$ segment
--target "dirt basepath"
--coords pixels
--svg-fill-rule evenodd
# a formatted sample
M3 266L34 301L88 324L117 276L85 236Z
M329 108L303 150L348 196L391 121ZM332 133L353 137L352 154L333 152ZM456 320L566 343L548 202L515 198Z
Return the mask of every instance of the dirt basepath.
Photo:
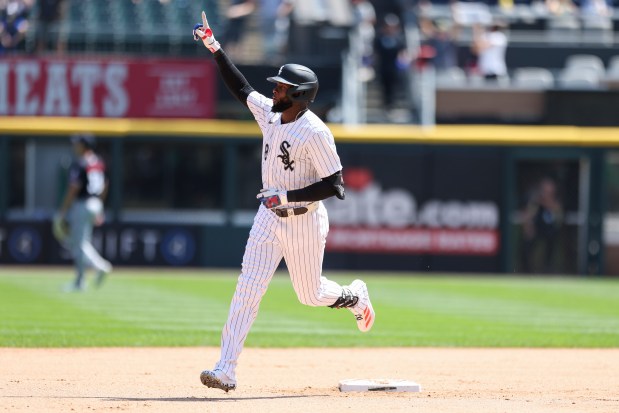
M228 412L241 413L344 412L361 413L404 412L427 413L546 412L619 413L619 349L604 350L538 349L439 349L417 348L359 349L245 349L238 371L239 389L228 394L203 387L199 381L200 370L211 367L219 354L216 348L116 348L94 349L22 349L0 348L0 412L50 412L59 413L103 411L142 412ZM422 393L340 393L336 384L344 378L395 378L412 380L422 384Z

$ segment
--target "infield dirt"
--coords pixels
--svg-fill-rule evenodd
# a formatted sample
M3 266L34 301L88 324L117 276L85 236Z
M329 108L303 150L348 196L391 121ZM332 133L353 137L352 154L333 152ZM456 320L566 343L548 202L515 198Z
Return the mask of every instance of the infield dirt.
M544 412L619 413L619 349L463 349L441 348L303 349L245 349L240 360L237 391L228 393L203 387L199 380L199 371L212 367L218 356L217 348L120 348L30 349L0 348L0 412L49 412L60 413L101 411L144 412L233 412L237 413L316 412L404 412L429 413ZM341 393L336 385L345 378L391 378L417 381L422 387L421 393Z

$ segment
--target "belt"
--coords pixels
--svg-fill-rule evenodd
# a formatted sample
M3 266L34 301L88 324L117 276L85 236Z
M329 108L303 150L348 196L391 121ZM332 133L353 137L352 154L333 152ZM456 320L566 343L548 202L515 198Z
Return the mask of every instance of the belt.
M295 215L302 215L310 211L317 209L319 203L311 203L307 207L287 208L277 208L271 210L278 216L284 218Z

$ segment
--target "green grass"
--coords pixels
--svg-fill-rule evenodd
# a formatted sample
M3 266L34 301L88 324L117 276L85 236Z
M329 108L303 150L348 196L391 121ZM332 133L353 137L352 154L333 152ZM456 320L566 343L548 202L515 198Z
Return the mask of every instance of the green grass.
M619 347L619 280L496 276L392 275L369 273L362 276L369 286L377 317L373 330L367 334L359 333L350 311L306 307L298 302L287 274L276 275L263 301L259 314L248 339L247 346L275 347L318 346L450 346L483 347ZM132 346L188 346L219 345L220 333L236 283L237 272L213 271L163 271L152 272L123 270L114 272L101 289L91 289L83 293L62 293L62 286L71 280L71 269L27 270L11 268L0 270L0 346L31 347ZM348 283L356 277L352 274L337 273L329 276L340 283Z

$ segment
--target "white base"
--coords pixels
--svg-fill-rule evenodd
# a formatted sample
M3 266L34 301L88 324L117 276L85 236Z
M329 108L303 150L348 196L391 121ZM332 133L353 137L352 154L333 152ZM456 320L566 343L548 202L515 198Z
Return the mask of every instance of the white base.
M339 386L340 392L349 392L353 391L362 392L374 391L393 392L421 392L421 386L417 383L411 381L398 379L348 379L340 381Z

